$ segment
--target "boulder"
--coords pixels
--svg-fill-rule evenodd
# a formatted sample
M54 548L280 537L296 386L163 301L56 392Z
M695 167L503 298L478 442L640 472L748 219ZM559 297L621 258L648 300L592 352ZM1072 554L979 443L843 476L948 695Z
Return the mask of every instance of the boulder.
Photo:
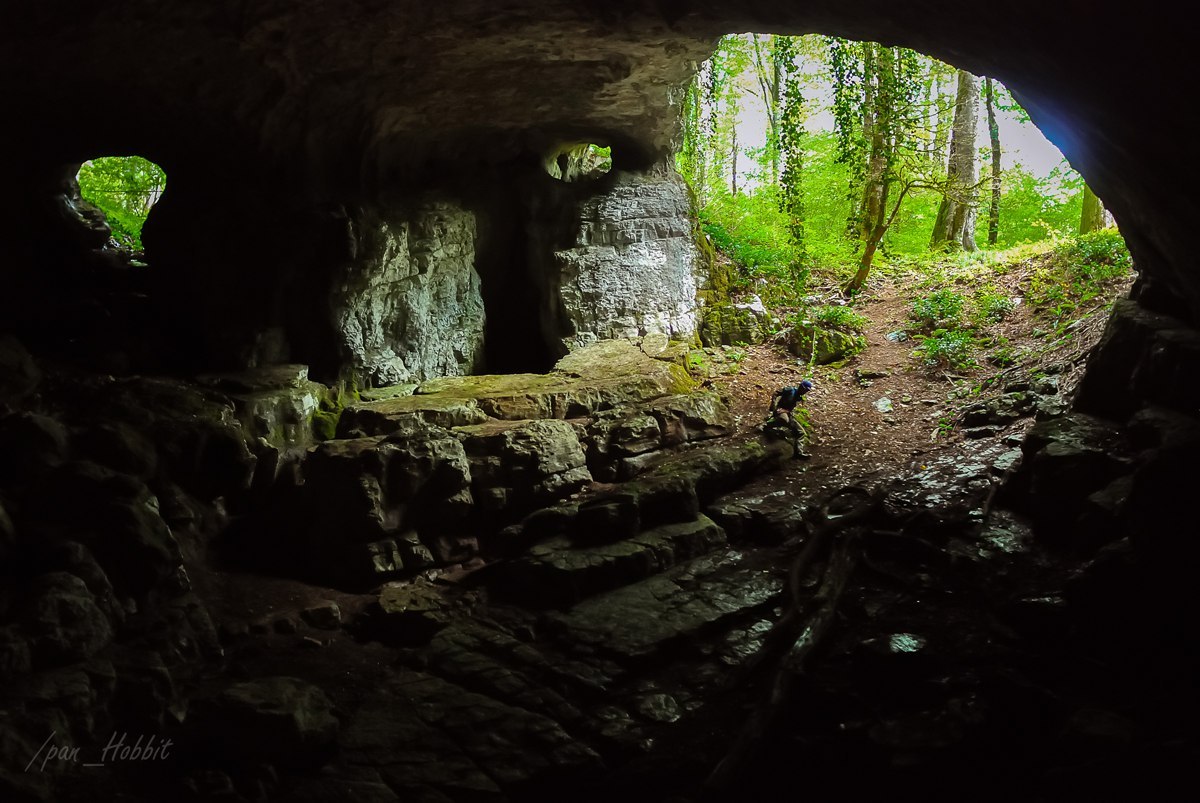
M715 347L723 345L746 345L762 343L770 336L772 320L760 303L756 306L751 304L718 303L707 306L703 310L700 331L701 342L707 347Z
M582 447L574 427L565 421L555 420L517 422L494 422L454 429L455 435L461 440L470 463L472 496L481 510L497 513L502 512L508 517L523 515L535 505L549 503L575 492L591 481Z
M261 761L296 768L318 766L331 754L340 724L333 714L333 704L325 693L315 685L292 677L274 676L237 683L215 692L194 698L189 703L186 726L192 739L213 751L232 759L250 762Z
M66 572L53 572L36 577L30 581L19 618L23 631L28 634L33 662L40 666L56 666L89 658L112 641L114 635L112 625L99 606L95 597L82 579Z
M153 442L140 430L124 422L117 421L101 423L83 432L76 440L76 445L81 456L113 470L147 480L153 477L158 467L158 452Z
M352 583L381 580L428 564L429 551L420 549L423 542L430 545L436 537L462 527L472 505L470 464L461 441L447 430L419 423L406 434L325 442L314 449L304 467L305 482L300 490L307 521L311 565L321 575Z
M137 479L86 461L78 461L66 465L43 479L28 497L24 514L43 537L77 539L90 550L121 596L142 597L175 573L181 562L179 547L170 529L160 515L157 498Z
M597 413L585 429L590 467L597 479L604 481L630 478L642 470L644 461L633 459L651 452L693 441L723 436L732 432L732 418L726 406L716 394L699 392L666 396L644 405L624 405Z
M1072 529L1087 505L1088 496L1106 486L1118 477L1132 469L1120 430L1109 422L1078 413L1038 422L1030 429L1023 444L1024 458L1006 493L1016 507L1033 517L1037 523L1039 536L1062 542L1075 541Z
M811 358L818 364L827 364L847 359L861 351L867 345L861 336L853 335L833 329L823 329L809 322L802 322L792 329L787 338L787 347L791 353L806 360Z
M992 399L974 404L966 408L961 415L960 425L965 428L979 427L991 424L1002 425L1010 423L1033 412L1037 396L1027 391L1013 391Z
M257 462L231 400L217 391L174 379L132 377L119 380L101 380L86 393L87 405L74 410L74 419L125 423L157 446L162 470L176 483L202 501L234 496L250 488Z
M1187 403L1187 397L1181 392L1195 380L1197 346L1195 334L1160 338L1161 333L1188 331L1186 325L1177 318L1148 310L1131 299L1117 299L1101 339L1088 361L1088 367L1078 387L1074 401L1075 408L1080 411L1115 418L1125 418L1146 400L1178 406L1166 400ZM1184 385L1177 388L1165 386L1177 368L1192 371L1191 377L1182 377ZM1176 367L1165 360L1174 352L1191 356L1189 362ZM1152 359L1152 352L1156 352L1159 359Z

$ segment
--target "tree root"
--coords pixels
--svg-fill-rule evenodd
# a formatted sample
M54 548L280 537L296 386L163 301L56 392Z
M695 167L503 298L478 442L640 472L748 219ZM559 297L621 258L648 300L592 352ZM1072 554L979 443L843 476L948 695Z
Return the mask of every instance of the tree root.
M790 603L780 619L765 636L762 646L730 683L752 683L755 677L770 673L763 698L752 713L726 755L715 767L703 784L704 793L715 798L728 792L757 746L765 737L787 698L796 672L802 672L804 663L832 629L839 600L859 559L856 530L835 542L833 536L867 518L877 507L878 495L864 489L852 488L866 496L865 502L844 515L832 516L829 508L841 495L830 500L821 509L822 523L815 528L789 570L788 585ZM820 585L812 598L803 601L801 582L812 567L827 551L829 555Z

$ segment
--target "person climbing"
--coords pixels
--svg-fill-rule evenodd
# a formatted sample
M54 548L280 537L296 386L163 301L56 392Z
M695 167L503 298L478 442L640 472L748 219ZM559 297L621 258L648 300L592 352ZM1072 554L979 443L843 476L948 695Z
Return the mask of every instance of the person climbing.
M787 386L779 389L773 394L768 411L768 417L763 426L763 432L780 432L785 437L790 436L794 450L792 458L807 459L811 456L800 448L800 441L804 434L800 425L796 420L794 411L804 395L811 391L814 385L810 380L804 379L796 386Z

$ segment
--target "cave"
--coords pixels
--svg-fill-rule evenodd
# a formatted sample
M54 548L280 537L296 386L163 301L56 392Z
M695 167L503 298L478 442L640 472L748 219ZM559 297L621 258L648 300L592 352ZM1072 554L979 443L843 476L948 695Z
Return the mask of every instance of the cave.
M11 77L0 141L14 160L0 206L13 229L0 270L0 791L5 800L373 800L728 799L736 790L841 799L1040 799L1171 796L1196 759L1195 531L1190 496L1200 481L1200 276L1193 265L1194 167L1177 144L1198 114L1168 77L1186 74L1183 12L1135 15L1074 4L788 3L682 0L236 3L113 1L101 9L48 1L6 9L0 63ZM826 33L903 45L1004 82L1115 216L1140 272L1129 298L1118 301L1068 412L1035 426L1020 445L1020 467L938 504L904 478L881 504L854 491L803 503L775 544L802 534L828 552L819 584L807 583L808 565L769 566L751 552L726 566L713 555L774 515L727 497L782 456L770 443L718 444L723 415L688 380L676 344L696 337L704 301L721 290L694 230L687 189L673 167L680 90L725 32ZM787 588L805 588L811 622L847 625L824 604L840 595L858 538L832 539L835 524L869 528L877 563L955 579L917 599L941 612L942 653L932 654L896 621L820 669L803 646ZM142 232L148 273L106 251L110 228L79 195L78 165L103 153L141 153L171 177ZM1058 562L991 573L1006 597L959 610L975 574L900 543L911 534L943 544L979 536L978 506L1005 511L987 537L1030 532ZM671 599L680 605L635 628L629 622ZM677 464L649 459L668 447L684 449ZM572 495L594 480L606 489L579 502ZM606 173L594 164L596 148L612 148ZM888 620L877 600L859 618ZM623 608L596 603L620 591Z

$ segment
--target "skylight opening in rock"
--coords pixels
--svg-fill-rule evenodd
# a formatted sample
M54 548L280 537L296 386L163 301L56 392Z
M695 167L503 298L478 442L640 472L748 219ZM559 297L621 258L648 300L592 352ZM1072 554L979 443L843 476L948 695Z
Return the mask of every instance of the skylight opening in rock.
M612 150L610 146L605 146L594 143L572 143L560 147L547 158L545 166L547 173L553 177L565 182L572 182L594 180L610 172L612 168Z
M142 251L141 233L143 225L153 207L161 197L166 187L166 175L162 168L149 160L137 155L97 157L82 163L76 176L82 198L103 214L111 231L111 240L118 247L132 251Z

